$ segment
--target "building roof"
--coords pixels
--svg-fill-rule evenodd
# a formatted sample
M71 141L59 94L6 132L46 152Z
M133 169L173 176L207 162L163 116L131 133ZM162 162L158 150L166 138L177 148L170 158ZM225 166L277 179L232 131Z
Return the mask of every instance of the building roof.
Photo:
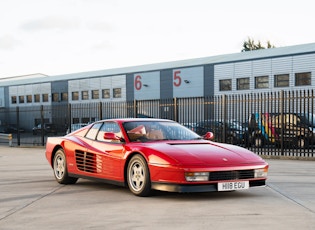
M169 69L187 67L209 64L213 64L235 62L250 60L296 55L315 53L315 43L299 45L257 50L244 52L229 54L183 60L168 62L151 64L128 67L109 69L93 71L74 73L61 75L49 76L41 74L26 75L22 76L11 77L0 79L0 86L22 85L66 80L73 80L93 77L108 76L121 75L131 73L138 73L152 71L157 71L163 69Z

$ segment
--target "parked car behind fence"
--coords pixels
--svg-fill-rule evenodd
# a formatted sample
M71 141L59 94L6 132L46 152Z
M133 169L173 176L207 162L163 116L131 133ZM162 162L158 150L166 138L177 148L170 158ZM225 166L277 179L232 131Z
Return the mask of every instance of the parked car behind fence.
M224 142L232 144L246 144L247 142L247 128L243 126L238 122L233 120L224 122L222 121L214 120L210 119L212 120L204 120L200 122L198 122L195 128L195 132L200 135L204 135L207 132L213 132L214 134L215 141L222 142Z
M249 143L256 147L260 147L264 146L268 144L273 144L279 147L281 143L284 143L285 147L306 148L315 143L315 114L305 113L286 113L282 114L276 113L255 113L250 116L249 123Z
M55 125L50 123L45 123L43 127L42 128L41 124L38 125L34 127L32 131L34 136L35 135L40 134L42 131L43 129L44 135L45 135L49 133L53 133L55 135L57 134L57 130Z

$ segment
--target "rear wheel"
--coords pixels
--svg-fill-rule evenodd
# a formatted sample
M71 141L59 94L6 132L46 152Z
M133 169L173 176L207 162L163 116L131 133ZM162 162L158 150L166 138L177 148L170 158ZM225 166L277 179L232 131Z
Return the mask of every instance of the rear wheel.
M131 192L136 195L139 196L147 196L150 194L151 190L151 185L149 169L145 160L141 155L137 154L137 155L133 156L130 161L128 165L127 172L127 180L128 186Z
M58 183L63 184L75 184L78 179L79 178L70 177L68 174L66 159L65 153L64 153L63 149L59 149L56 153L54 157L53 164L54 175Z

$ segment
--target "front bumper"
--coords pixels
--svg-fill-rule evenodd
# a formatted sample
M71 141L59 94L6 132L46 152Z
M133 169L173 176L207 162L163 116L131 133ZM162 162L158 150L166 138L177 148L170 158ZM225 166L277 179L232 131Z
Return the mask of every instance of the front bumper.
M211 184L205 184L207 185L201 184L177 184L159 183L155 183L157 182L153 183L152 184L151 188L155 190L184 193L197 192L213 192L218 191L217 187L217 183ZM260 180L255 180L249 181L249 186L251 187L264 186L266 185L266 181L267 180L264 179Z

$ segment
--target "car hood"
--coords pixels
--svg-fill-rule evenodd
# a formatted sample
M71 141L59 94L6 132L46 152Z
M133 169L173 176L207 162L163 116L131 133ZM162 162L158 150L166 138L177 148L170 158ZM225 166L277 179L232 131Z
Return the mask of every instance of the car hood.
M226 166L231 165L235 166L237 165L242 166L255 163L260 164L264 164L265 162L262 158L250 151L244 148L237 146L226 144L219 143L213 142L203 141L201 142L166 142L155 144L157 143L152 144L151 148L157 151L166 155L174 160L179 164L188 165L196 165L219 166Z

